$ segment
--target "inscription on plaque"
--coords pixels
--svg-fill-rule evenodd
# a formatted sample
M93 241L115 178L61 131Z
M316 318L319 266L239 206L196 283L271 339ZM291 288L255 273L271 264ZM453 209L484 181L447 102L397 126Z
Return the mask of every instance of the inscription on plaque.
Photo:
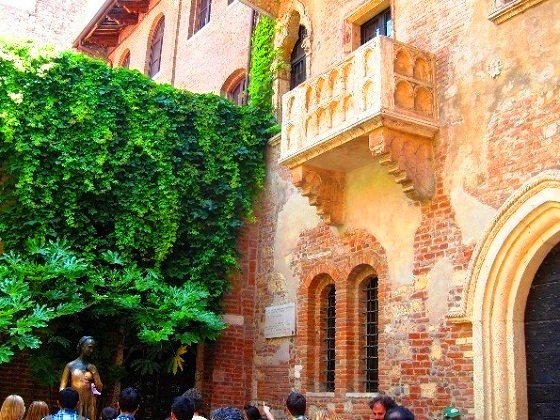
M265 308L265 325L264 332L265 338L271 338L291 336L295 335L295 303L289 303L287 304L272 306Z

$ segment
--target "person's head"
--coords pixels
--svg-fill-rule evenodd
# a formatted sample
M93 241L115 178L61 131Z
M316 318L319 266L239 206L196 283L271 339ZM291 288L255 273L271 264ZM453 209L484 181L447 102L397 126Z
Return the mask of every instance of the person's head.
M244 406L244 410L246 415L247 420L259 420L263 417L262 416L258 408L252 405L248 405L250 404Z
M49 415L49 408L46 402L42 401L33 401L28 408L25 416L25 420L40 420Z
M119 408L122 413L135 413L138 409L141 402L141 398L139 394L135 389L131 387L127 387L121 391L119 399Z
M243 420L243 413L238 408L232 407L222 407L224 408L219 408L212 411L210 416L210 420Z
M110 406L106 406L108 407L103 408L100 414L100 419L103 420L113 420L117 418L119 413L116 409Z
M61 409L75 409L77 406L79 400L79 396L78 392L74 389L70 387L67 387L59 391L58 403Z
M82 336L78 342L77 347L77 351L79 355L90 356L93 352L93 351L95 344L95 340L90 336Z
M21 396L14 394L7 396L4 401L0 410L0 420L20 420L23 418L25 411L25 405L23 400Z
M195 413L200 413L202 409L203 403L203 399L201 393L195 388L191 388L184 392L182 396L186 397L190 399L194 406Z
M408 409L402 406L397 406L388 410L385 416L384 420L415 420L415 418L412 412Z
M450 407L446 407L443 413L443 418L444 420L453 419L460 419L461 415L461 413L459 409L455 407L449 406Z
M337 414L333 411L332 411L327 408L322 408L317 411L317 412L315 416L315 420L339 420L339 418Z
M383 420L386 412L392 408L397 407L397 405L393 399L387 395L381 394L371 399L368 403L369 406L372 411L372 420Z
M306 407L306 400L305 396L297 392L293 391L288 395L286 402L286 407L292 416L296 417L297 416L301 416L305 415Z
M193 401L189 398L184 396L180 396L175 398L172 404L171 409L171 416L172 420L192 420L195 410Z

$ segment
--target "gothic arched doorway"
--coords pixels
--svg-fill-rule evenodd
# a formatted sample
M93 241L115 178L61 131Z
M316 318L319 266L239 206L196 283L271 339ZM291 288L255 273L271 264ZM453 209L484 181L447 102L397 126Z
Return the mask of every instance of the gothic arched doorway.
M530 288L525 311L525 329L527 376L528 415L530 420L551 419L560 419L560 243L552 249L543 261L537 272Z

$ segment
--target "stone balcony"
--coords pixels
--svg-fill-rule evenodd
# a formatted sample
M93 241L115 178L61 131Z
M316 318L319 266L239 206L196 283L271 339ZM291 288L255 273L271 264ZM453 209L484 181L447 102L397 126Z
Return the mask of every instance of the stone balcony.
M283 96L280 163L291 169L293 181L310 200L327 223L338 225L344 221L344 174L370 162L376 157L402 187L405 194L414 201L427 201L433 196L435 188L432 141L438 129L435 83L435 56L387 37L377 37L362 46L328 71L303 83Z

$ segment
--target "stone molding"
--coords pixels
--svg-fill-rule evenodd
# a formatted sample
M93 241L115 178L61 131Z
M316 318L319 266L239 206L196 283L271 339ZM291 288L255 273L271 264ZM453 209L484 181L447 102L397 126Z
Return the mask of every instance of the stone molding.
M540 195L546 189L558 189L560 192L560 171L554 170L550 170L542 173L527 182L502 205L494 217L491 223L486 229L474 249L472 258L469 265L460 303L460 304L448 312L448 318L453 322L461 323L466 322L472 322L475 291L478 281L491 253L491 248L497 240L499 233L505 229L506 224L511 222L516 216L522 206L536 196Z
M527 395L524 316L528 293L537 270L551 248L560 241L560 170L550 170L542 173L529 181L504 203L481 238L474 251L463 291L463 300L459 308L448 313L451 322L473 322L473 347L475 419L505 418L522 420L527 418Z
M488 15L488 19L492 21L497 24L499 24L511 18L540 3L545 0L515 0L507 2L501 0L497 0L496 7L493 12Z

